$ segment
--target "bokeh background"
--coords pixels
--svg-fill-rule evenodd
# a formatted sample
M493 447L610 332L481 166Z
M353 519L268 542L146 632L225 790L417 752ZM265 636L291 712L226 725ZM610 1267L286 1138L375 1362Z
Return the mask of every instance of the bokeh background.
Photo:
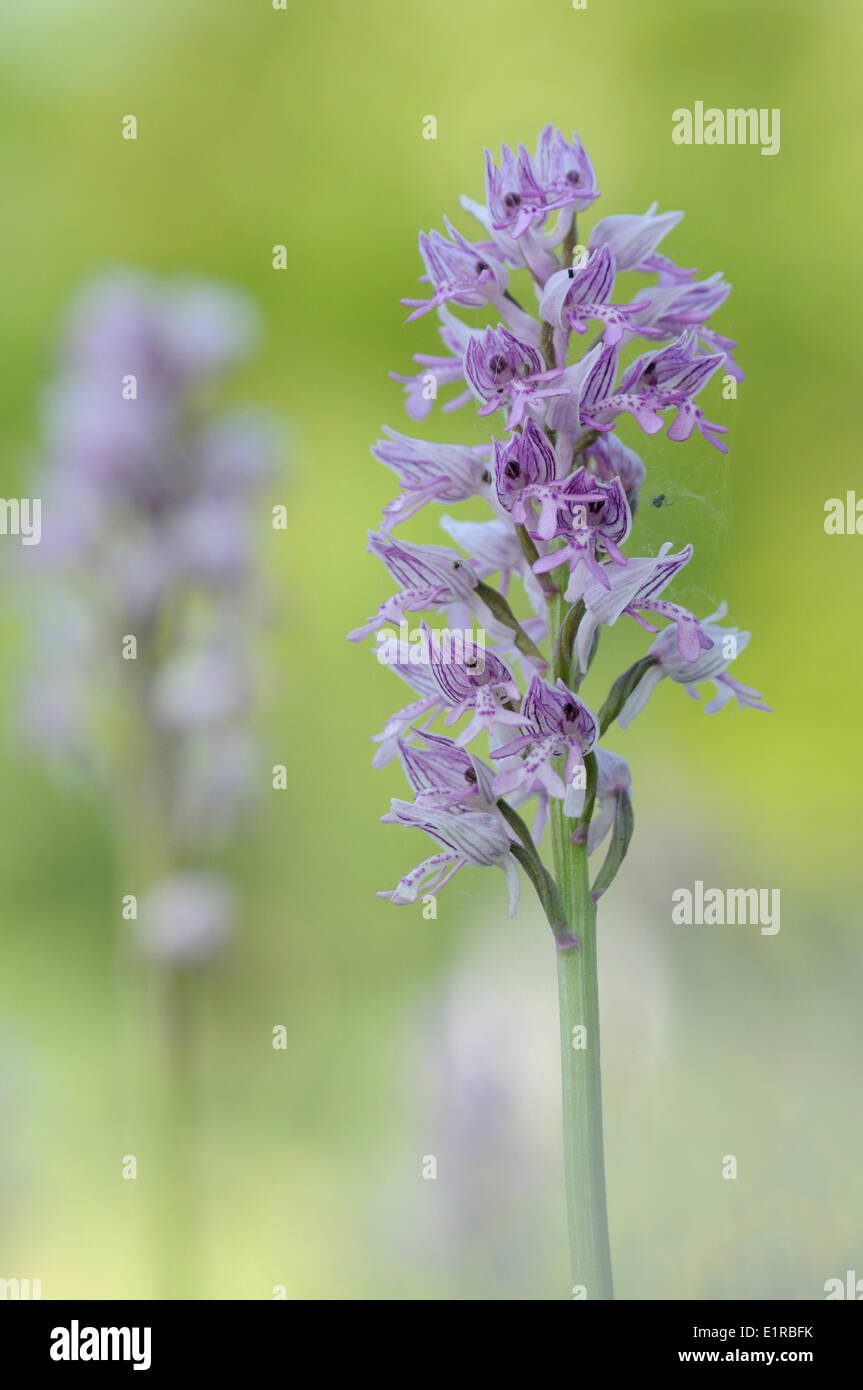
M289 440L260 517L260 562L274 599L259 645L266 676L258 724L265 763L288 766L289 789L273 792L266 774L252 832L227 860L243 895L242 924L227 955L195 983L195 1211L157 1232L159 1055L143 1002L117 989L118 904L114 827L97 792L20 741L19 697L29 638L14 578L2 609L0 1277L41 1277L44 1297L159 1297L173 1248L190 1297L366 1299L552 1299L569 1297L559 1156L554 964L550 935L530 902L508 923L501 876L465 871L440 900L437 922L374 898L416 860L414 837L376 823L401 774L371 771L369 737L401 699L394 680L343 636L381 602L389 583L363 549L393 480L368 454L382 422L406 429L399 388L386 377L436 341L431 320L406 327L399 297L414 292L417 231L458 213L459 192L482 198L482 146L534 141L546 121L581 132L604 194L594 215L682 207L687 218L663 247L680 264L723 270L736 288L715 326L738 341L746 379L732 403L714 378L702 403L731 430L726 459L704 444L645 440L646 498L664 491L670 505L641 511L644 544L695 542L682 602L728 599L731 619L754 633L738 675L767 694L773 715L727 709L711 720L668 682L614 747L631 761L637 838L600 917L609 1201L618 1295L623 1298L823 1298L824 1281L863 1267L860 1072L860 838L861 538L824 535L824 501L860 486L861 9L851 0L815 6L802 0L590 0L582 11L561 0L453 0L273 6L262 0L17 0L0 16L4 290L0 334L0 444L4 497L32 495L40 448L39 406L60 313L85 279L116 263L207 275L251 294L265 317L264 349L230 386L234 398L275 411ZM669 894L694 881L781 889L781 930L673 927ZM672 144L671 110L694 104L781 108L781 152ZM643 649L633 625L604 644L598 688ZM481 426L468 413L431 419L429 437L480 440ZM288 531L272 531L270 507L289 505ZM138 1180L122 1180L122 1155L138 1156ZM138 141L120 139L125 114L137 115ZM273 244L289 247L287 270L271 268ZM423 1156L438 1158L438 1180L422 1180ZM721 1178L727 1154L738 1158L737 1181ZM421 138L427 114L437 117L437 140ZM285 1050L272 1049L274 1026L288 1030ZM407 534L434 539L431 521Z

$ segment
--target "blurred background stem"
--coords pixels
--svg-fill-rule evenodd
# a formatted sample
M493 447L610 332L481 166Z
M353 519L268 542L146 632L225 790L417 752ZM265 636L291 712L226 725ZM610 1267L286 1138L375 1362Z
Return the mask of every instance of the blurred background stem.
M145 1159L139 1174L152 1211L154 1297L173 1300L200 1297L200 1264L197 1254L200 1229L195 1208L195 1139L198 1114L195 1047L194 981L184 966L149 959L123 934L118 951L124 1090L131 1082L127 1122L130 1127L130 1152L141 1152ZM180 859L171 829L171 749L152 718L153 652L157 639L156 624L141 633L137 660L127 663L130 720L124 742L129 755L121 785L125 788L116 810L120 844L121 894L136 894L139 914L149 889L177 869ZM138 924L147 933L145 919Z
M193 980L183 968L165 967L159 970L158 979L163 1055L159 1086L159 1193L161 1213L159 1296L167 1300L201 1298L198 1251L199 1223L196 1207L196 1143L198 1102L196 1079Z

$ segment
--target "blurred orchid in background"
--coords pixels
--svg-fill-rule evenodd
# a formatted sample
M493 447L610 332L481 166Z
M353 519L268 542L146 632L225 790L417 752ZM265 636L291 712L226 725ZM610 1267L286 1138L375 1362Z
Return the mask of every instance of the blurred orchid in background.
M61 332L54 372L44 396L42 457L43 543L24 553L26 598L33 597L32 654L24 716L27 736L54 763L73 764L98 785L117 848L119 1026L126 1043L117 1048L118 1080L133 1150L153 1144L150 1224L157 1246L159 1297L191 1297L200 1291L203 1270L197 1233L198 974L224 950L235 929L239 897L219 858L247 822L259 776L252 724L258 684L250 641L264 617L264 594L255 559L264 490L273 476L278 443L269 417L223 406L218 392L225 375L246 362L260 334L257 313L245 297L229 289L191 279L164 280L126 269L92 283L74 302ZM154 1054L156 1082L136 1062L142 1051ZM182 1257L177 1256L175 1232L183 1229Z
M257 312L244 295L198 280L165 281L127 269L98 280L82 292L66 317L44 403L42 492L46 522L42 545L25 558L42 580L26 715L27 730L47 753L70 757L100 778L113 803L134 860L149 860L137 940L143 951L168 964L188 964L219 948L228 937L236 899L229 885L205 862L236 833L250 806L256 773L251 722L256 686L249 636L261 620L263 598L255 563L255 532L263 490L272 476L277 445L271 420L256 411L223 408L215 394L225 374L245 363L260 336Z

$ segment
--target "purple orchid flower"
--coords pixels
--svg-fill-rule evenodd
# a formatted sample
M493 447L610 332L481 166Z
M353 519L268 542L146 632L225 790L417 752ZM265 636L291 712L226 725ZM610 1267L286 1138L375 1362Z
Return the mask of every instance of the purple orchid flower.
M493 230L506 232L514 239L520 238L533 226L544 223L550 211L566 209L576 211L588 207L599 195L595 171L576 133L570 143L550 124L542 132L539 138L535 163L522 144L515 155L506 145L502 147L500 169L496 168L490 152L486 150L486 197Z
M553 687L539 676L534 676L526 693L520 722L528 730L490 753L493 761L525 751L526 755L519 763L498 774L493 783L494 795L501 796L520 788L528 792L541 788L551 797L563 799L570 793L575 805L584 789L576 786L577 774L584 764L584 754L590 751L599 736L599 720L592 710L559 679ZM552 765L554 760L566 757L563 778Z
M547 541L560 536L570 537L574 529L590 528L608 536L614 543L625 539L629 529L629 511L622 485L616 478L610 483L601 482L585 468L581 467L565 478L545 483L527 485L518 495L513 505L513 519L524 525L532 537ZM554 568L562 562L562 551L558 550L544 557L540 569L534 564L534 571L538 573ZM530 504L539 503L540 510L537 518Z
M744 374L735 361L732 354L737 344L706 326L709 318L728 298L732 287L724 279L720 271L706 280L697 282L673 280L664 284L662 275L658 287L637 293L631 306L631 317L637 325L635 333L645 337L655 333L668 338L677 338L689 329L693 330L700 344L709 350L719 350L725 369L738 381L744 380Z
M515 155L505 145L502 150L500 170L496 168L490 152L486 151L486 182L487 212L468 204L489 232L494 246L500 245L505 258L513 263L513 249L518 259L514 263L526 265L541 286L557 266L551 250L571 231L576 211L589 205L598 195L595 172L576 134L571 144L550 125L540 135L535 163L522 144ZM542 231L549 214L557 210L561 213L553 233Z
M509 277L506 268L492 256L468 241L444 218L449 240L434 230L428 234L420 233L419 248L426 270L426 277L435 291L428 300L402 299L403 305L415 308L407 321L411 322L439 305L450 302L462 307L480 307L488 303L499 304L507 287Z
M561 369L544 370L541 357L537 349L521 341L504 326L500 325L470 339L464 361L465 377L473 393L482 403L478 413L484 417L508 404L510 411L505 428L514 429L521 425L527 413L536 408L547 398L563 394L566 388L558 384L563 376Z
M596 798L597 809L590 825L588 839L588 852L592 855L612 828L620 795L629 795L631 791L631 775L627 760L605 748L596 746L597 770Z
M646 468L640 456L622 442L616 433L603 433L585 450L585 456L592 469L602 481L609 481L616 477L620 479L631 508L646 477Z
M521 493L526 487L550 482L556 477L556 460L546 434L529 418L525 423L523 430L504 442L494 440L494 489L498 502L505 511L511 513Z
M607 247L614 254L618 272L633 271L644 273L662 271L679 279L688 279L695 271L678 269L664 257L655 255L656 248L666 235L677 226L684 216L683 212L657 213L658 203L653 202L644 215L614 215L603 218L591 230L587 248L592 251Z
M442 693L430 670L428 663L414 660L416 650L398 640L390 640L377 650L378 659L392 670L415 692L417 698L390 716L383 730L371 738L378 745L371 763L376 769L388 765L397 753L400 741L409 733L426 733L423 728L416 729L417 720L433 720L444 705Z
M637 300L627 306L612 305L610 301L614 288L616 271L614 255L607 246L586 256L578 265L556 272L546 281L539 308L541 318L554 326L584 334L590 322L595 320L604 323L604 342L609 346L619 342L627 332L649 337L661 337L660 329L649 327L645 314L649 300ZM635 309L641 311L634 317Z
M604 348L579 403L581 424L601 429L606 427L621 413L631 413L646 434L654 434L662 430L664 422L658 411L673 406L677 408L677 416L667 430L668 438L677 441L687 440L696 426L701 434L721 452L727 452L727 446L714 436L727 432L725 427L706 420L692 398L699 392L724 360L718 354L698 358L696 336L692 333L686 333L667 347L644 354L631 364L623 374L618 392L605 393L612 364L616 375L616 360L605 356L616 352L616 345Z
M698 699L697 685L705 681L714 681L716 694L705 707L705 713L713 714L734 697L739 705L770 711L759 692L743 684L727 674L727 668L748 645L750 634L734 628L724 628L717 624L727 613L727 605L723 602L717 611L699 623L699 628L711 644L693 661L682 659L677 645L675 623L664 629L649 649L649 655L655 658L628 698L616 720L625 729L643 709L656 686L666 677L684 685L691 698Z
M620 349L618 344L606 345L600 340L575 363L565 369L562 380L565 390L546 405L543 424L558 433L557 448L558 474L565 473L572 464L572 444L575 438L588 430L608 431L614 428L614 422L621 409L611 404L617 373ZM605 416L598 418L604 410Z
M499 518L490 521L480 522L461 521L444 514L439 523L450 537L467 553L471 567L480 578L486 578L496 573L501 574L500 593L506 596L513 573L524 577L526 568L524 554L516 534L509 523Z
M448 547L428 546L396 540L389 535L369 532L368 551L379 558L402 589L382 604L377 613L362 626L349 633L348 640L358 641L389 622L401 623L408 612L418 611L453 602L470 602L477 583L477 577L459 554Z
M496 168L490 151L485 150L486 170L486 200L493 228L497 231L505 231L514 239L518 238L534 224L545 220L548 210L545 193L530 155L524 147L520 146L516 155L504 144L501 153L500 170Z
M372 450L373 455L396 474L405 493L385 507L382 526L386 532L414 515L430 502L457 502L487 492L490 481L490 448L486 445L468 446L420 441L399 433L385 426L386 439L380 440Z
M459 395L445 403L442 408L448 414L470 401L472 392L466 387L464 379L464 357L470 340L480 335L481 330L471 328L456 318L444 304L438 308L440 336L450 355L440 356L418 353L412 358L422 370L411 377L390 371L390 378L404 385L407 411L413 420L423 420L430 412L440 387L458 383L465 388Z
M427 747L421 747L398 740L399 758L407 779L414 790L416 806L429 806L450 810L457 809L495 811L496 801L492 787L494 772L474 754L467 751L450 738L421 731Z
M457 811L416 805L394 798L389 813L382 818L382 823L403 825L420 829L444 847L443 851L423 861L401 879L394 890L380 892L376 895L397 904L414 903L420 893L437 895L459 870L467 865L501 867L506 874L510 895L509 916L515 916L520 892L520 882L517 863L511 852L511 840L502 817L489 812L473 811Z
M577 133L573 133L572 140L568 141L553 125L547 125L540 134L535 163L536 175L544 191L546 209L570 209L575 212L587 209L600 195L595 171Z
M695 617L686 609L657 598L671 580L691 560L693 549L690 544L676 554L670 553L671 543L665 543L656 557L629 558L625 567L607 570L607 586L595 580L587 585L582 595L586 611L578 631L576 646L581 671L586 672L594 635L601 624L612 626L624 612L633 617L648 630L656 632L639 614L643 611L655 612L675 623L678 650L685 661L695 662L702 650L712 644Z
M666 391L672 394L678 392L688 396L695 394L703 387L718 367L719 361L712 356L697 357L697 342L694 334L685 332L674 342L666 347L643 354L627 368L621 380L622 390L645 393Z
M472 717L455 741L460 748L472 741L484 728L489 732L502 725L520 725L521 719L517 711L505 708L505 701L519 701L519 689L512 673L502 660L493 653L479 649L471 639L463 637L460 642L450 644L450 651L445 651L428 628L424 626L428 647L431 673L450 709L445 721L448 726L455 724L467 711L472 711Z
M550 571L565 563L570 565L570 579L564 596L567 602L576 603L590 577L610 589L607 566L600 565L596 556L596 546L600 543L613 564L624 567L627 562L619 547L628 537L631 527L631 512L622 483L617 477L608 483L601 482L585 468L580 468L564 481L525 489L518 502L539 500L541 507L536 532L544 540L563 535L566 544L534 562L533 570L536 575Z

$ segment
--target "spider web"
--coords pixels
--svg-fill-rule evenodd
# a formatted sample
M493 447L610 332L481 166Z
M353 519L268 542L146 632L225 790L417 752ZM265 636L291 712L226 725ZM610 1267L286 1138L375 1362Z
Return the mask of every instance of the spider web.
M716 607L730 527L730 492L728 484L728 459L696 435L686 446L655 438L641 453L648 474L641 488L626 554L655 555L664 542L670 541L675 552L691 541L695 556L673 581L668 594L704 616Z

